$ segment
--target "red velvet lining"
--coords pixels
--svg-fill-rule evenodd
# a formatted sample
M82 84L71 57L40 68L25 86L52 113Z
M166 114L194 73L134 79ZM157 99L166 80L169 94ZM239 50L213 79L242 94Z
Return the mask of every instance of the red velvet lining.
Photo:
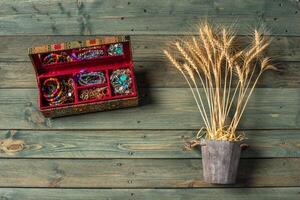
M32 55L34 64L36 68L38 86L39 90L39 105L40 109L69 106L84 103L89 103L117 99L133 97L137 96L137 92L135 79L132 58L130 46L130 42L123 42L123 55L112 56L104 55L99 58L81 61L77 61L67 62L55 64L42 64L44 57L50 53L42 54L36 54ZM42 92L42 84L45 79L50 77L63 78L73 78L75 83L74 88L74 102L57 105L49 106L44 99ZM113 89L110 83L110 75L114 70L119 69L125 69L130 68L130 73L132 80L132 93L125 95L117 95L113 93ZM105 73L106 79L105 83L101 84L96 84L85 86L79 86L76 82L76 74L80 73L81 70L90 71L90 72L97 71L101 71ZM101 99L80 100L79 97L81 90L89 88L105 87L105 85L108 89L108 96ZM109 44L100 46L100 48L104 48L106 53L108 48ZM65 50L63 52L70 53L79 49L72 49L70 50ZM57 51L54 53L60 53L63 51Z

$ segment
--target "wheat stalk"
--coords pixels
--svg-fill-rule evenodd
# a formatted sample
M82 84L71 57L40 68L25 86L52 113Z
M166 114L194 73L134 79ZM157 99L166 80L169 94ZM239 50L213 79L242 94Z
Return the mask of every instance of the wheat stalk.
M197 135L198 140L203 129L206 129L206 138L216 140L238 141L245 138L244 134L238 134L236 130L244 112L247 104L257 84L258 80L264 71L276 68L270 64L271 59L262 55L270 43L269 39L256 29L254 32L251 44L248 49L236 49L234 32L230 29L225 27L215 27L206 22L199 26L198 32L198 36L180 40L172 43L177 56L172 56L169 51L164 50L164 53L174 66L181 72L188 84L191 90L200 114L203 120L205 125ZM177 62L180 58L184 62ZM203 88L204 93L199 89Z

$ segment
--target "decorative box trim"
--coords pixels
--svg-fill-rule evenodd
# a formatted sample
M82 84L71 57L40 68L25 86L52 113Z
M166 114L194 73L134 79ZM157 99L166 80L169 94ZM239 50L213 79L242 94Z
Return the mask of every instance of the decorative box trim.
M41 110L41 111L45 117L52 117L52 118L56 117L60 117L70 115L71 115L94 112L108 110L112 110L122 108L133 107L138 105L138 97L133 97L129 98L119 99L114 100L99 102L83 104L69 106L58 108L45 109Z
M28 49L30 55L31 54L43 53L59 51L63 50L67 50L77 48L81 48L95 46L106 44L122 42L129 41L131 37L127 36L107 36L109 37L95 38L86 40L78 41L72 41L60 43L44 45L40 46L33 47Z

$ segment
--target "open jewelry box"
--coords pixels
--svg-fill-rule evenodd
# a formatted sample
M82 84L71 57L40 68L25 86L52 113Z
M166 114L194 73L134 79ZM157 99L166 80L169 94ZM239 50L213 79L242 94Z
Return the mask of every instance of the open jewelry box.
M130 36L113 36L81 41L75 41L29 48L29 55L35 69L37 79L38 91L38 102L40 110L46 117L56 117L91 112L115 109L134 106L138 105L138 97L132 59L132 54L130 40Z

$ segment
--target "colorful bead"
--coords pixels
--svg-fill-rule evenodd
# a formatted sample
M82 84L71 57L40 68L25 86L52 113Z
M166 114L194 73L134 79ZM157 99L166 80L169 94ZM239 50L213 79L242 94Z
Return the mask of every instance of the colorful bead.
M58 81L60 80L56 78L47 78L43 83L42 91L43 93L44 98L48 103L50 105L59 105L64 103L73 101L74 97L74 82L72 78L69 78L67 81L65 80Z
M68 54L67 52L55 53L51 53L47 55L43 58L43 64L55 64L59 63L76 61L87 60L101 57L105 55L104 47L102 46L94 46L96 47L92 47L80 49L76 52L73 52ZM116 43L114 44L110 44L106 55L114 56L117 55L122 55L123 53L123 44L121 43Z
M48 78L50 79L46 79L43 84L44 97L47 98L51 98L58 94L60 90L60 86L61 87L59 82L57 78Z
M43 62L43 64L55 64L60 63L73 61L73 60L67 53L63 52L61 54L51 53L44 57Z
M78 60L86 60L100 57L104 55L104 50L100 49L94 49L92 50L88 50L78 54L77 57Z

